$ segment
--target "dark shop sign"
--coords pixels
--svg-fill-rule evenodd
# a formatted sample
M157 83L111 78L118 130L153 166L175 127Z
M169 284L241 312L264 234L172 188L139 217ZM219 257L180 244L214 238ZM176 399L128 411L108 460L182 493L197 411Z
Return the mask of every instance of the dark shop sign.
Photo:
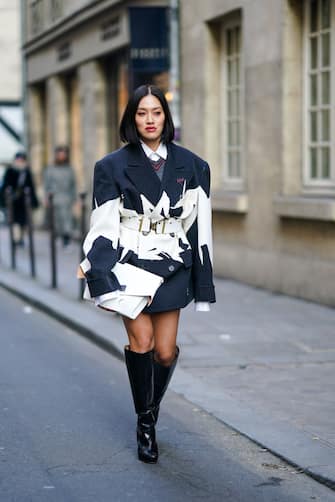
M131 42L130 51L130 55L133 71L144 72L160 72L168 70L169 66L168 33L168 9L165 7L129 7L130 33Z

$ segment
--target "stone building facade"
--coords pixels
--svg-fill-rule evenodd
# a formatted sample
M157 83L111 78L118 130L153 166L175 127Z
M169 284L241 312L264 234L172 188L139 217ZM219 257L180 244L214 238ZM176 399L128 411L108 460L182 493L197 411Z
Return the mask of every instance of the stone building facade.
M209 160L212 170L215 264L216 274L334 306L335 300L335 3L331 0L181 0L182 134L183 143Z
M211 165L213 204L215 271L217 275L232 278L258 286L335 306L335 91L335 6L333 0L180 0L181 124L181 143L207 159ZM40 180L44 165L52 160L54 146L60 143L69 143L80 189L89 191L95 159L118 146L117 126L131 87L138 81L151 80L168 90L169 72L163 71L134 75L131 70L131 55L137 54L130 31L130 6L167 7L172 1L78 0L23 0L23 9L26 31L23 47L27 87L26 109L30 152L35 176Z
M39 187L41 187L44 166L53 160L55 145L69 144L72 164L75 168L79 190L90 193L94 163L99 158L119 146L118 124L128 98L129 88L144 80L150 80L168 91L168 78L166 37L161 36L148 40L143 32L138 33L138 29L155 20L164 35L164 18L167 24L167 1L153 0L123 1L117 0L24 0L22 6L25 31L23 49L25 63L26 99L28 142L31 161ZM139 47L133 45L136 38L143 44ZM134 19L139 19L140 23L134 26ZM144 66L142 73L136 65ZM146 33L151 32L146 25ZM152 45L142 47L147 42Z

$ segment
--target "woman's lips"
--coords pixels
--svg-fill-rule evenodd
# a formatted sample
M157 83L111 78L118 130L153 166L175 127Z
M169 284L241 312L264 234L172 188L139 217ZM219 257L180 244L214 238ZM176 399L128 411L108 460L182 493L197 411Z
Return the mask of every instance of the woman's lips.
M145 130L149 132L153 132L157 130L156 129L155 127L146 127Z

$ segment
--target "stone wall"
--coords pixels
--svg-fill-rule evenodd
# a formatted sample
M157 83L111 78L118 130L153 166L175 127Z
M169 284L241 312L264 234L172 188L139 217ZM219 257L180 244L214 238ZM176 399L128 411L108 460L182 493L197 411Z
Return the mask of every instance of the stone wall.
M212 177L215 265L215 272L220 276L232 278L279 292L287 293L335 306L335 193L326 197L308 196L304 194L301 185L302 159L302 90L303 86L301 33L302 27L301 2L281 0L213 0L207 3L200 0L183 0L181 4L182 130L182 143L210 161ZM241 17L243 30L244 122L243 137L243 152L245 172L244 185L237 191L227 190L221 180L222 164L220 122L221 109L219 32L221 23L236 13Z

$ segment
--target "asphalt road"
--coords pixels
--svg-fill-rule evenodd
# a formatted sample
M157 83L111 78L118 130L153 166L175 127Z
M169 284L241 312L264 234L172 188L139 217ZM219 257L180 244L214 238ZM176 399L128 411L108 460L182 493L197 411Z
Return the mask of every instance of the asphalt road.
M280 502L335 501L335 493L306 476L232 430L179 396L170 392L165 399L158 428L160 459L158 465L147 465L137 461L135 441L135 418L124 364L82 338L60 324L0 290L0 502L96 502L151 501L168 502L194 500L238 502Z

